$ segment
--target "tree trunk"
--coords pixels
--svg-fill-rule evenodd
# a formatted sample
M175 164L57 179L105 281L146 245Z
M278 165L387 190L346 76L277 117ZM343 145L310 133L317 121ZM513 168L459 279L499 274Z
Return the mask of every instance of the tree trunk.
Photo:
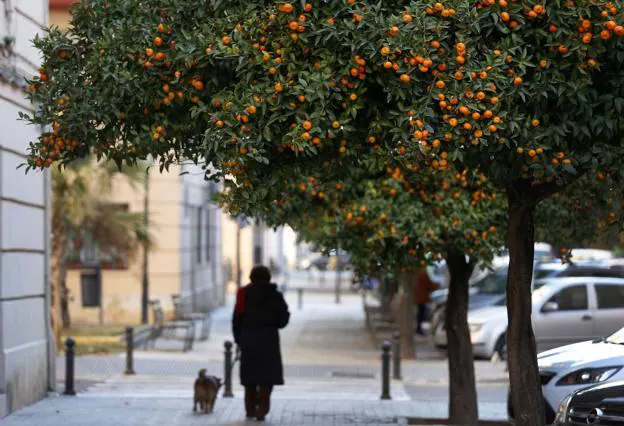
M399 316L398 320L401 346L401 356L404 360L408 359L411 360L416 358L414 338L414 324L415 320L414 311L413 290L415 279L414 273L402 273L399 278L402 291L399 307Z
M536 354L536 345L531 322L532 306L531 294L534 251L534 213L536 202L530 195L508 190L509 215L508 220L508 246L510 259L507 282L508 327L507 336L509 373L514 415L516 424L526 426L543 426L546 422Z
M450 424L458 424L470 426L478 425L478 406L475 379L473 355L469 328L467 319L468 309L469 288L468 284L474 264L466 261L464 253L450 253L446 259L450 274L450 282L445 315L445 326L447 338L448 365L449 371L449 418Z
M59 279L61 299L60 300L60 307L62 322L62 327L65 331L71 327L71 318L69 308L69 300L70 296L68 287L67 286L67 246L63 250L63 254L59 272Z
M58 351L63 347L63 342L61 341L62 321L61 307L62 293L61 287L63 270L65 270L63 263L65 260L65 254L67 247L68 240L62 226L59 226L53 222L52 249L50 264L51 307L51 323Z

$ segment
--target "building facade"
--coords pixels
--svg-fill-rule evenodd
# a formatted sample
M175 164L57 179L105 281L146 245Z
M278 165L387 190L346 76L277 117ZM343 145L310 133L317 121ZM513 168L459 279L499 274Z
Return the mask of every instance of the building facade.
M54 371L55 347L50 327L49 268L50 238L50 176L48 172L31 172L24 176L24 169L16 170L17 166L25 162L28 142L35 141L40 130L17 120L19 112L29 113L34 109L25 98L24 79L36 74L40 58L30 41L48 21L48 0L17 1L0 1L0 129L0 239L0 418L43 397L47 391L54 388Z

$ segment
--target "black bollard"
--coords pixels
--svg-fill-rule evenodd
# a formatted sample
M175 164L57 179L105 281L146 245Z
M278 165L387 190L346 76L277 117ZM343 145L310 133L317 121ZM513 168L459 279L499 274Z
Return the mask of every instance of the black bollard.
M232 342L226 341L224 344L225 348L224 373L224 388L223 397L227 398L231 398L234 396L232 390L232 371L233 367L232 354Z
M382 357L381 355L382 363L382 391L381 400L391 400L390 391L390 355L391 345L389 341L384 341L382 348Z
M398 380L402 380L401 375L401 353L400 334L397 330L393 334L392 348L393 362L393 379Z
M302 288L298 288L297 290L298 298L298 309L301 310L303 306L303 290Z
M126 329L126 366L125 375L134 375L135 373L133 366L133 354L134 344L133 331L133 327L128 326Z
M75 363L74 365L75 353L75 341L70 337L68 337L65 342L66 367L65 376L65 388L64 395L76 395L74 387L74 371Z

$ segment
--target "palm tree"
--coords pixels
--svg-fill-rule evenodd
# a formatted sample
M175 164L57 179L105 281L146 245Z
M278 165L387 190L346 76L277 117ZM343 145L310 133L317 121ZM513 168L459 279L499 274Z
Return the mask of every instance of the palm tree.
M72 241L81 241L88 237L101 253L113 253L122 258L132 259L141 246L151 244L142 213L132 213L119 210L116 206L110 203L114 180L120 175L133 186L145 179L145 167L141 166L119 170L110 162L95 163L91 160L76 161L62 170L56 168L52 169L52 243L51 266L52 322L59 347L61 330L70 327L71 321L68 306L68 292L66 284L69 251Z

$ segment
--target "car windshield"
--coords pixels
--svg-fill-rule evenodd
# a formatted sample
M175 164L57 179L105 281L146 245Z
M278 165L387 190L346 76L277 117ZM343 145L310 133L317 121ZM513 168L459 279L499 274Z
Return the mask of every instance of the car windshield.
M605 341L609 343L624 345L624 327L606 338Z
M473 287L477 289L478 293L485 294L501 294L505 293L506 287L507 269L502 269L489 274L474 284Z

